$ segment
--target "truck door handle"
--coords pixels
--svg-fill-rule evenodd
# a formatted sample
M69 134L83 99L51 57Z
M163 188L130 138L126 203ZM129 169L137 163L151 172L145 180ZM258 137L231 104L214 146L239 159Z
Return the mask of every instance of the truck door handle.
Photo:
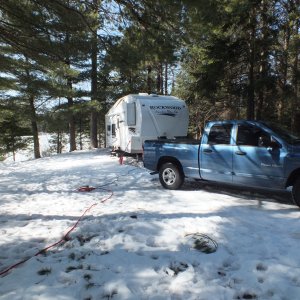
M214 152L210 149L204 149L203 152L206 153L211 153Z
M248 153L241 151L236 151L235 154L240 155L245 155Z

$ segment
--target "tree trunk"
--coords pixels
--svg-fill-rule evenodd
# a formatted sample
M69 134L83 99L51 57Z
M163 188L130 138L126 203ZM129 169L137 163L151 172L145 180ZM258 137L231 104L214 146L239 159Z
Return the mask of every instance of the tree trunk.
M12 145L13 159L14 163L16 160L16 156L15 147L14 138L16 137L13 137Z
M102 128L103 134L103 145L105 149L107 146L106 139L106 135L105 120L105 114L102 119L103 119L103 124ZM103 106L102 112L107 112L108 108L107 107L107 103L105 102L104 101ZM101 134L99 131L99 135Z
M29 100L30 109L31 127L33 136L34 146L34 158L36 159L41 158L40 151L39 141L38 134L38 130L35 106L34 105L34 96L30 95Z
M249 120L253 120L254 118L254 111L255 107L254 100L254 61L251 59L249 63L249 83L248 90L247 109L247 119Z
M82 150L83 150L83 141L82 134L83 136L82 127L82 117L80 112L79 115L77 118L77 134L79 137L79 149Z
M62 152L62 147L61 134L59 130L58 130L57 134L56 143L57 150L57 154L61 154Z
M172 79L171 94L172 94L175 89L175 73L174 69L171 69L172 75Z
M69 152L75 151L76 149L76 135L75 130L76 132L75 118L73 110L74 101L73 100L72 91L73 93L72 79L69 74L66 76L67 82L67 87L68 95L66 96L68 103L68 111L69 131L69 143L70 145ZM69 69L71 68L70 54L68 52L68 48L67 49L65 61L66 64ZM70 36L69 32L67 32L65 42L68 47L70 41Z
M57 154L61 154L62 152L62 135L61 130L58 126L57 132L56 143L56 148ZM59 106L61 105L60 98L59 99Z
M291 108L292 114L291 123L291 127L293 131L298 132L300 131L300 124L297 124L296 120L300 119L299 118L298 116L299 112L299 94L298 87L299 59L299 44L295 45L295 50L293 63L292 70L293 93L292 110ZM294 31L294 35L297 36L299 31L300 23L299 19L295 21Z
M69 96L67 98L68 102L69 114L69 135L70 149L69 151L71 152L76 150L76 128L75 117L73 111L73 106L74 104L73 97ZM67 80L67 85L70 93L72 90L72 81L69 77Z
M268 38L267 17L267 5L265 0L261 0L261 40L263 41L260 52L260 61L259 72L260 84L258 94L258 99L256 111L256 118L260 120L264 117L263 111L265 102L266 85L267 75L268 77L267 70L267 51L268 53L267 47L265 44Z
M283 51L283 55L281 63L281 69L282 79L280 83L280 95L278 105L278 117L280 122L283 123L284 121L284 113L286 106L285 104L286 100L287 84L288 80L288 65L289 55L290 35L291 35L289 21L288 23L288 19L285 25L284 40Z
M164 94L167 95L168 95L168 64L169 63L165 62L165 71L164 86Z
M93 32L91 46L92 46L91 51L92 68L91 71L91 101L97 101L97 88L98 90L97 83L97 55L98 51L97 40L97 35L96 33L99 26L97 24L95 29L95 32ZM97 124L98 122L98 114L96 110L92 107L92 110L90 118L90 143L92 148L98 148L98 138L97 134L98 128ZM99 0L93 0L93 12L98 15L99 4Z
M249 79L248 91L247 108L247 119L252 121L255 117L255 101L254 96L255 98L254 87L254 76L255 56L255 35L256 31L255 20L255 9L253 9L252 14L252 16L250 20L251 24L250 25L251 27L249 44L249 75L248 73Z
M147 67L147 90L148 94L151 94L152 92L152 81L151 76L152 68L149 64Z
M92 111L90 117L90 130L91 134L90 139L91 147L94 148L98 148L98 137L97 132L98 134L98 128L97 124L98 120L98 115L96 111ZM92 109L94 109L93 107Z
M38 134L38 130L36 112L35 106L34 104L35 96L31 94L27 95L30 97L28 98L29 104L29 112L30 116L32 133L33 137L34 147L34 158L36 159L41 158L39 142ZM28 82L28 86L27 87L30 91L30 84L32 80L31 75L30 77L30 72L28 68L26 68L25 71ZM28 62L28 59L25 55L26 62Z
M164 83L163 68L163 64L161 62L159 71L160 73L160 94L163 95L164 93L164 86L163 82Z
M162 66L160 63L157 68L157 72L156 85L156 92L157 94L161 94L161 80L162 82L161 71Z

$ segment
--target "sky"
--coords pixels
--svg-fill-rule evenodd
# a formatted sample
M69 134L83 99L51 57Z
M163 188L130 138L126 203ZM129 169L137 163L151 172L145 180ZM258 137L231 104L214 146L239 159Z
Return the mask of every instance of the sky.
M36 160L10 161L0 162L0 203L1 207L0 222L0 300L13 299L57 299L61 300L78 299L218 299L257 299L288 300L299 299L300 291L300 209L292 204L290 193L274 194L187 181L181 189L174 191L163 189L158 180L158 175L150 175L141 163L127 158L121 166L117 157L111 157L107 149L79 151L46 157ZM80 188L87 186L96 188L89 192L79 192Z

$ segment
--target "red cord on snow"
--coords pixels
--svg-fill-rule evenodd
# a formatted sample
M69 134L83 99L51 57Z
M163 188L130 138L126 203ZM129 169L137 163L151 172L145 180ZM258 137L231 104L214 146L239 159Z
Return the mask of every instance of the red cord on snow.
M85 186L83 186L79 188L78 187L77 191L82 192L89 192L96 189L95 187Z
M104 197L100 202L92 204L91 206L86 209L76 222L63 236L60 240L50 245L39 251L30 257L20 261L17 263L11 266L0 272L0 276L4 275L13 269L26 262L32 258L39 255L44 253L48 250L60 244L64 243L69 240L70 240L69 234L76 228L81 220L87 213L89 211L100 203L103 203L110 199L113 195L113 191L109 189L99 188L97 188L110 193L109 196ZM97 189L94 187L84 186L77 189L77 191L82 192L89 192L95 189Z

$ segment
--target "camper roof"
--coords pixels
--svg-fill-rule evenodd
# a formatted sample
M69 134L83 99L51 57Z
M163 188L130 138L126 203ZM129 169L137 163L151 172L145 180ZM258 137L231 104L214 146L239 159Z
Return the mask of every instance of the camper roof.
M150 100L160 99L162 98L166 100L170 100L179 99L173 96L169 96L153 94L144 93L140 93L138 94L131 94L124 96L116 101L115 104L110 108L112 109L116 107L123 101L127 98L128 99L132 98L135 99L152 99Z

